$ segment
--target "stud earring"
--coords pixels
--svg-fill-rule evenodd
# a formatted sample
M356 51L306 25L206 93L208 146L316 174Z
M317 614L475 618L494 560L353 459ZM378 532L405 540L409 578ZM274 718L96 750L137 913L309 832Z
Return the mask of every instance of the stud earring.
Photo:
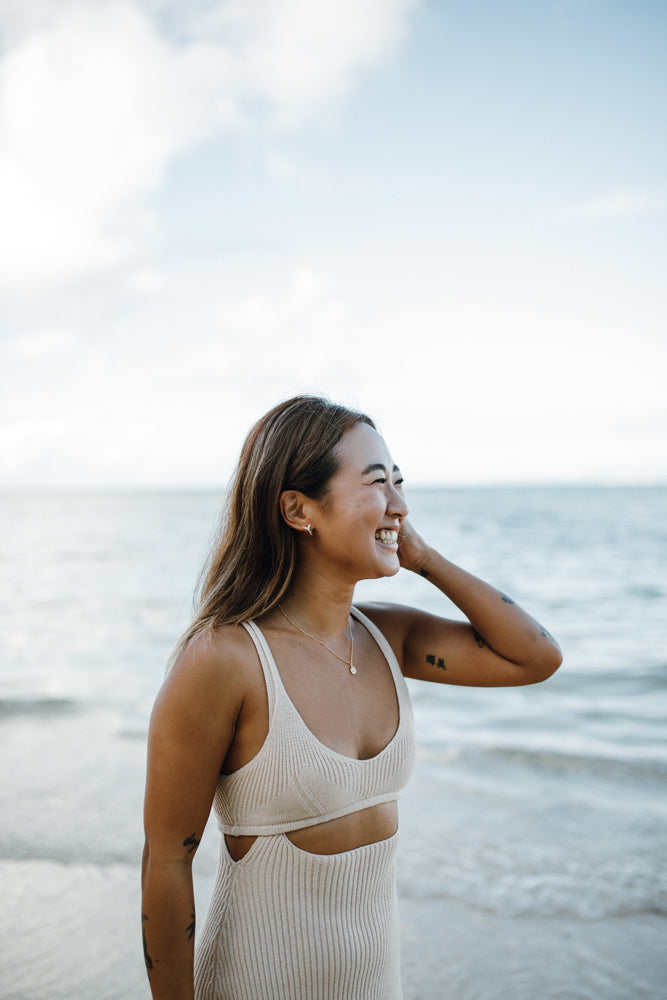
M306 525L304 530L307 531L310 536L312 536L313 532L312 525L309 523L310 524Z

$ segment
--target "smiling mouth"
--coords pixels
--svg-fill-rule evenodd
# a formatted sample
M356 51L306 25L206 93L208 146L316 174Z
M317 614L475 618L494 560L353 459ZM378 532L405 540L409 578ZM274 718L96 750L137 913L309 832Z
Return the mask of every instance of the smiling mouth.
M398 541L398 529L382 529L375 532L375 539L386 545L396 545Z

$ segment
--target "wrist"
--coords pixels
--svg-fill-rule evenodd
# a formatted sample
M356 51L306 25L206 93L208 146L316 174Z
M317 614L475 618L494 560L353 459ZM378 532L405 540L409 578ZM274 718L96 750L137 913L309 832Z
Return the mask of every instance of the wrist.
M421 549L411 554L411 558L407 568L411 571L425 578L430 577L432 572L433 550L428 546L424 544Z
M449 579L449 575L453 565L435 549L426 545L416 565L415 572L427 579L439 587L442 587Z

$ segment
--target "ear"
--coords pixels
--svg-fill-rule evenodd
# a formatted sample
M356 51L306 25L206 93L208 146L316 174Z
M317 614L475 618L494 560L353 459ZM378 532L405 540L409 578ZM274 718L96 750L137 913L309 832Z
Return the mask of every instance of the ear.
M299 532L310 531L313 514L313 501L300 492L295 490L283 491L280 497L280 508L283 519L290 527Z

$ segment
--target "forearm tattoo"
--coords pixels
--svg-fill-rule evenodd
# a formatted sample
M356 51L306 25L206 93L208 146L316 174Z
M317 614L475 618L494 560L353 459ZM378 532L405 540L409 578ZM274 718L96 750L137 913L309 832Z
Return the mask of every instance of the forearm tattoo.
M192 853L196 850L200 843L200 839L197 839L195 832L187 838L187 839L183 841L183 846L189 848L188 853Z
M443 658L438 658L433 654L427 654L425 659L427 663L440 669L446 670L446 666Z
M191 917L191 922L186 929L186 932L188 936L188 940L192 940L194 936L195 932L195 913L194 908Z
M500 593L501 600L505 603L512 605L516 602L508 596L503 593Z
M420 575L423 577L428 578L430 574L429 573L429 572L422 568L421 570L420 568Z
M144 957L146 968L149 972L153 970L153 961L148 952L146 934L145 923L148 919L147 915L142 913L142 938Z

